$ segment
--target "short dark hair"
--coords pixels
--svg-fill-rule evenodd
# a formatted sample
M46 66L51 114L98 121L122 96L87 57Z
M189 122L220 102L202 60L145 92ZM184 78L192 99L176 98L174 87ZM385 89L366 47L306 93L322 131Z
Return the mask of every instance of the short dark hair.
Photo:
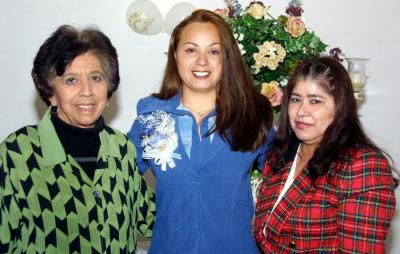
M278 125L279 126L271 150L270 156L276 158L272 161L272 170L279 171L287 160L292 159L293 145L299 142L290 125L288 113L288 108L291 94L297 83L301 81L312 80L333 97L335 108L335 115L333 120L325 131L322 139L309 162L309 168L310 176L314 179L326 173L329 168L330 164L338 158L340 150L346 148L353 148L370 147L382 152L370 139L366 134L359 119L357 107L351 80L346 70L339 61L330 57L316 57L314 59L300 63L289 80L283 95L281 107L281 116Z
M50 107L50 99L53 94L53 88L50 82L53 77L63 75L67 67L76 57L85 53L89 52L98 57L100 61L107 78L108 88L108 98L110 98L115 90L117 90L120 81L119 72L118 58L116 50L107 36L96 28L91 27L80 30L68 25L62 25L43 43L35 57L31 74L36 87L43 101Z

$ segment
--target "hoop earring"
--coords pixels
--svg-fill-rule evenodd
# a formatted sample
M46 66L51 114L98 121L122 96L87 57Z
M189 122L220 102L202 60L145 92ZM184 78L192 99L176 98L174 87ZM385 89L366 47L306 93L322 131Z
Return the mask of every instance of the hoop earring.
M50 113L54 115L56 115L59 111L59 109L56 105L52 106L54 105L50 106Z

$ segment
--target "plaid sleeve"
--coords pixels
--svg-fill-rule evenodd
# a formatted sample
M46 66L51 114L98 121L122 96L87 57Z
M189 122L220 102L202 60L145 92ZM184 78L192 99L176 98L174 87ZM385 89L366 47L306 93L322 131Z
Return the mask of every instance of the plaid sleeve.
M5 147L1 146L0 167L0 253L11 253L15 247L16 243L13 241L14 237L13 237L18 227L21 215L20 210L18 206L18 202L15 191L16 188L13 186L10 175L9 170L4 160L5 159L4 155L8 152L3 149Z
M343 193L347 193L339 205L338 221L339 243L339 251L342 253L385 253L385 241L392 218L394 214L395 204L394 183L391 171L386 159L382 154L375 152L364 152L357 155L351 164L348 176L342 181Z

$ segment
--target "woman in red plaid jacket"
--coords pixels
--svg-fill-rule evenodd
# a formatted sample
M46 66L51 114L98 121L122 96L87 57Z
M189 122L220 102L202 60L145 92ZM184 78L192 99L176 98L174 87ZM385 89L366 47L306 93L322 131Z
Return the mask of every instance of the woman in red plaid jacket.
M386 237L395 208L395 196L394 191L397 181L392 175L392 167L384 153L366 136L357 114L357 107L353 92L351 81L345 69L337 60L327 57L320 57L299 65L287 85L282 103L282 114L276 136L263 171L263 180L257 202L254 232L260 250L265 253L384 253Z

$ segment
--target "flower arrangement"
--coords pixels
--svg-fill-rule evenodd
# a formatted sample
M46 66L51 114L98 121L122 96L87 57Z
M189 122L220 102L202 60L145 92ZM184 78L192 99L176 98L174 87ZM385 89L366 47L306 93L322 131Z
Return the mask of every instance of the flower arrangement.
M161 170L166 171L167 164L172 170L175 166L174 159L181 159L180 155L174 152L178 145L178 136L175 130L175 121L170 114L160 110L158 110L148 115L139 115L138 119L144 126L140 134L142 139L141 146L143 150L142 158L147 159L154 159L155 165L161 165Z
M327 46L314 32L307 30L305 23L301 16L303 12L300 1L292 0L286 10L286 15L281 15L277 18L272 17L268 12L270 7L258 1L251 2L247 8L243 9L237 0L227 1L228 8L218 9L214 11L222 16L231 27L242 53L244 59L253 77L255 88L269 99L274 109L275 115L279 113L282 95L288 79L299 62L313 57L325 51Z
M283 91L289 78L294 71L299 62L312 58L324 52L327 46L314 32L308 30L302 16L303 11L300 0L291 0L286 10L286 15L281 15L276 18L272 16L268 13L270 6L265 5L259 1L254 1L250 2L249 6L243 9L237 0L226 0L228 8L218 9L214 11L222 16L232 29L239 48L253 78L254 85L259 92L267 97L273 106L274 116L274 121L278 118ZM262 179L260 171L256 169L251 174L252 193L255 202ZM329 55L341 61L342 51L338 48L334 48L329 51Z

